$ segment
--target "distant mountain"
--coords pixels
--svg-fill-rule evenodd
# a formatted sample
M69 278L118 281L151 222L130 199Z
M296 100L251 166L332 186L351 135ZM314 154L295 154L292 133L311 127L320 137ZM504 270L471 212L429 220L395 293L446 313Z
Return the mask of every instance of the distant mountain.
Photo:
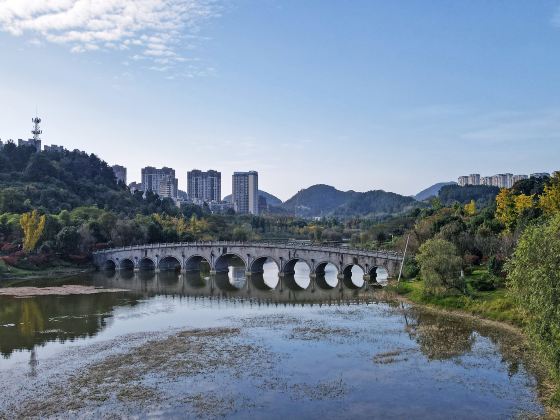
M380 190L370 191L363 193L350 190L345 192L328 185L319 184L300 191L281 206L297 216L305 217L332 216L344 217L361 216L370 216L377 217L392 214L399 213L415 206L417 202L412 198Z
M441 188L448 185L456 185L456 182L441 182L433 185L423 190L414 196L414 198L418 201L423 201L431 197L437 197Z
M283 204L282 207L298 215L311 216L318 216L330 214L338 207L349 201L354 195L359 194L353 191L342 192L333 187L322 184L318 184L301 190Z
M262 190L258 190L259 197L260 196L261 196L265 197L269 206L280 206L282 205L282 201L280 199L273 195L267 192ZM226 196L222 199L225 201L231 202L232 198L231 194Z

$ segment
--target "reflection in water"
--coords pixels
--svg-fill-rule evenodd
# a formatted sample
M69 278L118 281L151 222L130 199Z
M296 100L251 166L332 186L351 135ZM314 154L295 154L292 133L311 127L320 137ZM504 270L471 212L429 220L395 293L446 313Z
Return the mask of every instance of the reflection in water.
M448 418L457 408L457 403L474 404L462 415L485 413L484 406L503 404L493 412L508 418L519 394L526 403L532 398L531 379L524 362L526 350L516 335L479 324L472 320L434 313L386 302L380 305L373 288L350 289L336 279L328 284L329 269L325 269L324 281L331 287L320 287L316 277L304 290L295 275L281 277L277 286L272 289L265 276L278 268L265 262L264 272L245 277L245 268L230 262L229 271L212 275L207 271L146 273L121 271L89 275L78 281L101 287L129 289L129 292L66 296L42 296L26 299L0 298L0 352L6 358L17 358L16 351L22 350L23 361L29 364L30 376L44 374L48 350L60 342L74 341L84 343L86 338L97 336L100 343L128 341L121 339L131 333L221 326L251 328L253 332L243 337L257 336L283 355L293 352L297 357L280 357L270 365L285 373L286 383L273 384L266 382L257 392L243 381L235 382L233 389L247 388L256 395L265 394L267 403L283 397L282 391L267 399L278 389L289 389L297 396L305 389L318 399L305 408L313 410L319 402L339 406L341 401L357 410L364 402L379 410L379 416L401 418L417 409L428 414L437 408L440 418ZM341 396L336 385L347 379L350 392ZM308 381L324 381L324 375L330 375L334 382L319 382L317 389L309 387ZM372 413L357 411L346 416L367 417ZM395 400L408 401L399 412ZM306 411L301 417L312 417L316 412ZM300 383L289 382L298 374ZM288 399L287 405L300 401ZM254 416L266 418L266 412ZM330 397L320 399L324 392ZM411 394L418 396L411 402Z
M33 298L17 299L6 297L0 297L0 353L4 357L9 357L14 351L23 349L32 350L37 346L52 341L58 341L63 342L96 335L99 331L107 326L115 306L123 304L122 293L108 293L106 294L59 296L42 296ZM129 305L134 301L128 298L124 302ZM109 282L115 280L108 278Z
M430 360L441 360L454 358L472 352L479 336L489 339L500 351L503 362L507 363L509 376L513 376L518 373L521 362L528 352L525 342L521 337L508 331L482 324L472 319L427 311L412 307L404 310L407 330L412 338L418 343L420 351Z

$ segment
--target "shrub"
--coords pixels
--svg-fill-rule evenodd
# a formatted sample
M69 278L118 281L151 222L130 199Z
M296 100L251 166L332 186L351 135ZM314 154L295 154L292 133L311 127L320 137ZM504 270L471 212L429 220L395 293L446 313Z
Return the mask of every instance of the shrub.
M472 279L470 283L473 288L478 291L491 291L496 290L496 285L498 278L493 275L486 273L482 275Z

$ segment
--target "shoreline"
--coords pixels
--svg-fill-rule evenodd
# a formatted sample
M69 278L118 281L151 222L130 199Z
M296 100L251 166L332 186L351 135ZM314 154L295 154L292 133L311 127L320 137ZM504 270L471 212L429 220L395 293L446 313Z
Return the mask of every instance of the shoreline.
M28 270L16 269L22 272L10 273L0 273L0 285L5 285L6 283L42 279L50 279L56 277L62 279L69 277L90 273L96 270L93 266L77 267L72 267L59 266L42 270Z
M537 377L537 393L539 399L546 411L544 419L555 419L560 418L560 407L552 404L551 400L553 395L558 392L559 386L552 378L546 363L539 354L532 346L526 334L521 327L506 321L502 321L486 318L479 314L474 314L458 308L446 308L432 304L413 301L405 296L400 294L394 289L387 290L383 289L378 291L380 298L387 301L391 300L417 307L430 313L447 315L473 321L482 325L494 328L498 328L506 331L519 337L528 348L529 350L527 361L529 367Z

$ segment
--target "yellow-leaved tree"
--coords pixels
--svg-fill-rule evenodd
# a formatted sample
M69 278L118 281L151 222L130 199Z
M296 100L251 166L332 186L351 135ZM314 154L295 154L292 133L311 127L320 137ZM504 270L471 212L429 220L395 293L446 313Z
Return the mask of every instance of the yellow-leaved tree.
M496 218L508 228L506 229L511 229L515 223L517 219L516 202L514 194L508 189L502 188L496 198Z
M517 215L521 215L524 211L533 207L533 203L534 195L531 195L522 194L515 196L515 208Z
M545 214L551 216L555 214L560 213L560 171L555 171L548 185L545 186L544 191L539 200L539 206L541 207Z
M30 252L34 250L37 244L43 233L45 227L46 219L45 215L40 216L36 210L34 210L31 212L25 213L21 215L20 220L20 224L22 228L24 234L23 241L23 248L25 252Z
M477 210L476 203L474 199L472 199L469 203L464 206L464 210L465 212L468 216L472 216L476 215Z

